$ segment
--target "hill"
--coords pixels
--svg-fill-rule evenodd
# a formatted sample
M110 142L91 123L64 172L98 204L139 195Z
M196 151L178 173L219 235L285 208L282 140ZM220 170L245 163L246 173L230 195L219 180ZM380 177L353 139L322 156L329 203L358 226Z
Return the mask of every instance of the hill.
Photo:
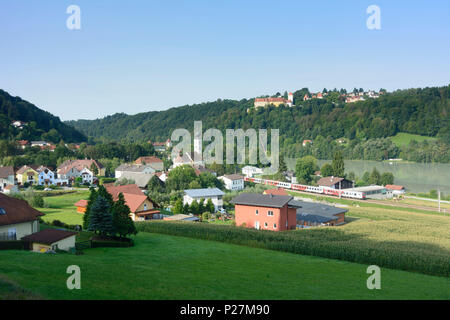
M57 117L48 112L41 109L19 97L14 97L0 89L0 139L11 140L44 140L56 143L62 140L66 142L82 142L87 140L86 136L74 128L64 123ZM21 128L11 125L15 121L20 121L25 123Z
M114 140L161 140L169 138L171 131L177 128L192 129L194 120L202 120L204 128L214 127L223 130L227 128L279 128L282 136L293 140L314 139L319 135L336 139L343 137L354 139L357 135L367 138L380 138L393 136L399 132L429 136L444 135L448 129L448 108L450 101L450 86L429 88L401 90L386 94L377 99L371 99L355 103L346 104L339 100L325 99L302 100L303 95L309 89L302 89L294 92L295 106L291 108L287 107L253 109L253 99L233 100L218 100L214 102L182 106L164 111L140 113L135 115L117 114L100 119L71 121L66 122L86 134L95 138ZM251 111L247 112L248 107Z

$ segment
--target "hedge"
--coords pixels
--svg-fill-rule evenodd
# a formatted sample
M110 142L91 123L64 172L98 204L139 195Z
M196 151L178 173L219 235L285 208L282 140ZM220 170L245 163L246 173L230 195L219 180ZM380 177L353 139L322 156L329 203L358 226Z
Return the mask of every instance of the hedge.
M0 250L25 250L25 246L28 244L23 241L19 240L12 240L8 241L0 241Z
M364 264L373 264L383 267L440 276L450 276L450 256L445 251L440 254L431 254L427 256L418 255L414 248L404 248L400 249L378 241L358 238L353 235L346 234L336 228L318 228L305 230L278 232L251 229L240 227L202 223L167 221L151 221L147 222L135 222L138 231L157 233L216 241L267 249L341 260Z

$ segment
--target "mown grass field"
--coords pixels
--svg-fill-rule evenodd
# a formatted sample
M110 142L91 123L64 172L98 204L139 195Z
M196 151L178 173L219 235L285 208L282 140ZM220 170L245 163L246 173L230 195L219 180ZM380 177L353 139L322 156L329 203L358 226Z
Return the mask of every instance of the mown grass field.
M418 142L421 142L425 140L433 140L436 138L406 133L400 133L402 132L398 133L394 136L390 137L391 141L399 147L405 146L409 144L412 140L414 140Z
M135 246L130 248L106 248L86 249L84 255L57 254L51 255L20 251L0 251L0 274L4 282L12 283L18 295L23 290L32 292L31 297L39 297L47 299L225 299L450 299L450 279L381 268L381 290L368 290L366 284L367 278L366 265L235 245L225 243L141 232L135 238ZM70 265L78 265L81 269L81 290L68 290L66 286L67 275L66 268ZM5 298L5 292L0 290L0 297Z
M89 195L89 191L83 191L78 191L74 193L71 193L64 195L45 197L44 201L48 208L40 208L38 209L46 215L41 218L46 222L50 223L54 220L59 220L68 224L75 225L83 225L83 214L77 212L74 204L81 199L88 199Z

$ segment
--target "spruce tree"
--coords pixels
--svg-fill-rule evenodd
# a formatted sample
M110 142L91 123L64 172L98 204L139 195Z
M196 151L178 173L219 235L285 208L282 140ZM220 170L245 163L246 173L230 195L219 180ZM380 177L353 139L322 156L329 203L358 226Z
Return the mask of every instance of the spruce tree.
M98 195L90 210L90 214L89 225L88 230L100 233L100 235L105 236L109 234L114 234L113 216L111 212L111 207L107 200L100 195Z
M126 205L124 197L122 193L120 193L117 200L114 204L112 208L113 215L114 233L118 234L121 237L125 237L132 234L138 234L133 221L130 216L130 208Z
M90 211L92 207L92 206L97 198L98 194L96 190L94 188L90 188L90 194L87 205L86 210L83 217L83 229L86 230L89 228Z

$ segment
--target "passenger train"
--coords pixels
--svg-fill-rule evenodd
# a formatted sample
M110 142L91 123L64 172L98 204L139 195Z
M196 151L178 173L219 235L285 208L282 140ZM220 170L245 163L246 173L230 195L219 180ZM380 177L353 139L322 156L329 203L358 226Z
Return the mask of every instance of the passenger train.
M347 198L362 199L366 199L365 192L361 191L357 191L352 189L344 189L340 190L332 188L319 186L312 186L279 181L269 180L257 178L245 177L244 181L260 184L270 185L276 187L287 189L314 193L334 196Z

